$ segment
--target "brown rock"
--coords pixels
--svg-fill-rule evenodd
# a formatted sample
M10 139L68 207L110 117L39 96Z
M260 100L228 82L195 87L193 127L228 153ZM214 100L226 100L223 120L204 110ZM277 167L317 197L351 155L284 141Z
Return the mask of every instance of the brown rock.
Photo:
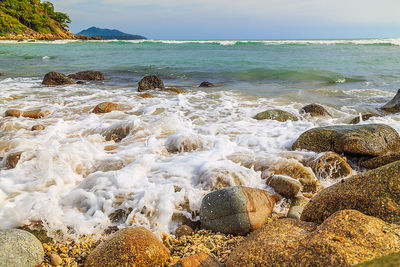
M217 260L212 256L206 253L199 253L179 260L174 266L175 267L222 267L223 265Z
M272 110L267 110L259 113L255 115L254 119L259 120L266 120L264 119L275 120L280 122L284 122L289 120L293 121L297 121L298 119L296 116L289 112L277 109L270 109Z
M72 79L65 75L60 73L54 72L50 72L46 74L42 82L43 85L53 86L71 84L75 84L75 83Z
M180 88L166 88L162 91L174 92L172 93L180 94L185 93L185 90L184 90Z
M193 229L189 226L185 225L182 225L178 227L175 232L175 236L178 238L182 236L189 235L191 235L193 233Z
M50 111L46 110L45 111L37 110L32 110L30 111L26 111L22 113L22 116L25 117L34 119L38 119L46 116L50 114Z
M292 149L305 149L317 152L333 151L340 154L344 153L349 154L369 156L378 156L393 152L400 152L400 138L398 132L390 126L382 124L368 124L364 125L339 125L314 128L303 133L293 144Z
M352 174L352 169L347 162L346 158L341 157L341 156L334 152L328 152L317 158L306 163L307 166L311 167L315 175L320 179L333 178L337 178L346 177Z
M88 70L89 71L84 71L73 74L68 75L69 78L77 80L104 80L104 74L98 71L94 71Z
M131 228L126 228L118 231L110 236L93 250L86 260L84 267L94 266L98 267L103 266L158 266L165 265L170 256L168 251L160 241L148 230L142 227L135 227Z
M20 117L21 115L21 111L13 109L9 109L11 110L7 110L5 113L5 116L8 117Z
M361 114L361 118L363 122L364 121L368 120L373 117L377 117L380 116L380 115L376 113L372 113L368 112L369 113L365 113ZM350 124L358 124L360 121L360 116L358 116L354 118L350 121Z
M286 198L294 198L299 192L301 188L301 183L297 180L287 176L281 175L273 175L273 176L267 179L266 184L274 189L276 193L277 193Z
M313 117L320 116L329 116L330 118L331 114L322 106L317 104L310 104L305 106L300 109L300 113L304 113L309 114Z
M327 188L315 195L309 203L305 207L301 219L307 221L322 223L328 217L339 210L352 209L357 210L365 214L377 217L387 222L400 223L400 161L395 162L384 166L343 180Z
M139 94L138 97L145 98L153 98L153 95L149 93L142 93L144 94Z
M300 218L305 206L308 204L309 200L309 199L303 196L296 196L291 202L290 208L289 209L287 215L288 218L300 219Z
M36 125L32 126L31 130L34 131L38 131L46 129L45 128L45 126L41 124Z
M138 90L139 92L148 90L161 89L161 90L165 89L165 87L163 82L159 77L154 75L149 75L151 76L145 76L138 84Z
M212 87L216 86L212 83L207 81L202 82L199 86L200 87Z
M61 265L63 261L61 257L57 254L50 254L50 260L52 265L55 266Z
M22 152L16 152L9 154L6 158L6 168L8 169L12 169L16 167L19 161L22 154Z
M225 266L302 266L349 266L384 255L400 251L400 237L397 228L387 224L380 219L368 216L353 210L345 210L337 212L328 218L319 226L312 223L286 218L271 222L249 236L235 248Z
M360 166L369 169L374 169L396 161L399 161L400 159L400 153L390 153L390 154L382 156L374 157L365 161L361 162Z
M121 106L118 104L117 104L110 102L102 102L95 107L92 112L97 114L102 113L108 113L115 110L121 110Z

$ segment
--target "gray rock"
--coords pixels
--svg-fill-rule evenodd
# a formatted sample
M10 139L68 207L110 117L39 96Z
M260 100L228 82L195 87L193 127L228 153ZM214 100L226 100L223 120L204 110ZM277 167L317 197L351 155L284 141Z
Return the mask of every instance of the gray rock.
M400 112L400 89L399 89L396 94L393 98L392 100L387 103L382 107L380 109L390 113L395 113Z
M272 110L267 110L258 114L253 118L257 120L262 120L266 119L280 121L280 122L284 122L288 120L295 121L299 120L298 119L297 117L289 112L277 109L270 109Z
M21 230L17 229L11 229L9 230L0 230L0 266L9 267L13 266L24 267L30 267L35 266L41 264L44 258L44 253L42 245L40 241L32 234L26 231Z
M202 228L210 229L216 232L231 234L246 234L253 230L260 228L267 220L271 213L277 199L277 196L270 196L267 191L258 189L238 186L221 189L210 193L203 198L200 209L200 219Z
M339 125L314 128L305 132L296 140L292 146L292 149L305 149L317 152L333 151L340 154L343 153L348 154L370 156L378 156L393 152L400 152L400 138L398 132L390 126L382 124L368 124L366 125Z

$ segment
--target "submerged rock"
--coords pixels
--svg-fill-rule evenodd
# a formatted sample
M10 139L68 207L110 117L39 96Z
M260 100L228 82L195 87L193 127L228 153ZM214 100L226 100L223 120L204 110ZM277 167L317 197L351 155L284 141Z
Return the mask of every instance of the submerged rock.
M193 229L190 226L186 225L182 225L178 227L175 232L175 236L178 238L182 236L189 235L191 235L193 233Z
M172 92L173 93L180 94L185 93L185 90L181 88L166 88L162 91Z
M118 104L117 104L110 102L102 102L95 107L92 112L97 114L102 113L108 113L115 110L120 110L123 108Z
M384 255L400 251L400 237L395 229L378 218L371 217L354 210L343 210L335 213L318 226L313 223L287 218L281 219L271 222L248 236L243 242L236 246L226 263L226 267L233 266L324 266L349 266Z
M30 267L40 265L44 258L44 253L42 245L40 241L33 235L28 232L22 230L16 229L11 229L7 230L0 230L0 266L7 266Z
M380 115L376 113L364 113L362 114L361 115L361 119L360 121L360 115L356 117L349 122L351 124L356 124L360 123L361 120L363 121L366 121L373 117L379 117Z
M151 76L145 76L138 84L138 90L139 92L148 90L161 89L161 90L165 89L164 83L163 82L159 77L154 75L149 75Z
M50 72L46 74L42 82L43 85L53 86L71 84L75 84L75 83L72 79L65 75L61 73L54 72Z
M323 106L316 104L310 104L305 106L300 109L300 113L307 114L308 114L313 117L322 116L327 116L331 117L331 115Z
M347 164L346 158L341 157L341 156L334 152L328 152L315 159L307 162L306 165L310 167L314 173L319 179L334 178L346 177L352 174L352 169L348 163Z
M307 221L321 223L332 214L339 210L350 209L357 210L365 214L377 217L387 222L400 223L400 196L399 192L400 178L400 160L393 163L346 179L327 188L313 197L309 204L305 207L301 219Z
M390 126L382 124L368 124L366 125L340 125L314 128L305 132L296 140L292 146L292 149L305 149L317 152L333 151L340 154L340 153L370 156L379 156L391 152L400 152L400 138L398 132Z
M41 124L36 125L32 126L31 130L34 131L38 131L46 129L45 128L45 126Z
M199 86L200 87L214 87L216 86L212 83L207 81L202 82Z
M42 118L50 114L50 111L46 110L42 111L43 110L32 110L30 111L26 111L22 113L22 116L25 117L29 118L36 119Z
M13 109L9 109L11 110L7 110L5 113L5 117L20 117L22 113L21 112L21 111Z
M257 120L262 120L266 119L280 121L280 122L284 122L288 120L295 121L299 120L298 119L297 117L289 112L277 109L270 109L272 110L267 110L258 114L253 118Z
M259 189L237 186L214 191L208 194L203 198L200 209L200 219L202 227L206 229L210 229L214 231L229 234L238 234L245 235L252 231L261 227L267 220L271 214L275 204L279 197L275 195L271 196L267 191Z
M396 113L400 112L400 89L399 89L396 94L393 98L392 100L391 100L382 107L380 109L385 111L389 113Z
M177 133L171 136L167 139L165 144L167 151L171 153L188 152L203 148L205 144L205 143L202 139L195 135Z
M382 156L374 157L367 160L361 162L360 166L369 169L374 169L396 161L399 161L400 159L400 153L392 153Z
M93 250L85 261L85 267L94 266L98 267L103 266L160 266L165 265L170 256L168 251L160 241L148 230L142 227L132 227L123 229L116 232L110 236Z
M102 72L96 71L86 70L88 71L84 71L73 74L68 75L69 78L76 80L104 80L104 76Z
M153 95L149 93L142 93L144 94L139 94L138 97L145 98L153 98Z

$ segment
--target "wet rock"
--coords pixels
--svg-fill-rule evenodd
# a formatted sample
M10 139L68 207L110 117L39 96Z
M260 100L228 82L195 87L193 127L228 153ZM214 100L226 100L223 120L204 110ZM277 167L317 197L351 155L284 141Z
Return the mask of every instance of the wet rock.
M71 84L75 84L75 83L72 79L65 75L61 73L54 72L50 72L46 74L42 82L43 85L53 86Z
M300 191L301 187L301 183L297 180L287 176L281 175L273 175L273 176L267 179L266 184L271 187L279 194L286 198L294 198Z
M61 257L57 254L50 254L50 261L53 266L57 266L62 264L63 261Z
M138 90L139 92L148 90L161 89L161 90L165 89L165 87L163 82L159 77L154 75L149 75L151 76L145 76L138 84Z
M212 87L216 86L212 83L207 81L202 82L199 86L200 87Z
M107 129L103 134L105 136L105 140L107 141L111 141L112 140L117 143L121 141L129 135L133 130L131 126L129 125L119 125L119 126Z
M204 144L203 140L197 136L195 135L178 133L171 136L167 139L165 144L167 151L171 153L175 153L188 152L203 148Z
M379 156L391 152L400 152L400 138L398 132L390 126L382 124L368 124L366 125L340 125L314 128L303 133L293 144L292 149L305 149L317 152L333 151L340 154L342 153L349 154L369 156Z
M323 106L316 104L310 104L303 107L299 110L301 114L308 114L313 117L317 117L319 116L324 117L328 116L331 117L331 115Z
M392 100L391 100L382 107L380 109L385 111L389 113L396 113L400 112L400 89L399 89L396 94L393 98Z
M400 250L400 237L395 228L379 219L365 215L357 211L351 210L343 210L335 213L318 226L312 223L286 218L277 220L267 224L259 230L251 234L234 249L226 263L226 266L302 266L349 266L384 255L392 253Z
M258 114L253 118L257 120L262 120L266 119L280 121L280 122L284 122L288 120L295 121L299 120L298 119L297 117L289 112L277 109L270 109L272 110L267 110Z
M180 94L185 93L185 90L184 90L180 88L166 88L162 91L172 92L173 93Z
M240 234L244 235L254 230L259 228L265 223L272 212L275 203L278 199L277 195L271 196L266 190L237 186L214 191L208 194L203 198L200 209L200 216L201 226L206 229L228 234Z
M0 230L0 266L7 266L30 267L40 265L44 258L44 253L42 245L38 239L34 236L28 232L22 230L16 229L11 229L7 230Z
M6 158L6 168L8 169L12 169L16 167L19 161L22 154L22 152L17 152L13 153L10 153Z
M266 168L260 168L265 169L261 174L262 179L267 179L275 175L283 175L288 176L297 180L301 183L302 187L301 192L316 192L319 186L318 180L315 177L311 169L304 166L295 159L286 159L270 163L271 165ZM259 167L255 166L255 170L259 170Z
M382 257L372 260L373 261L364 262L355 266L356 267L396 267L400 266L400 253L396 253L386 256Z
M369 169L373 169L378 168L387 164L389 164L393 162L398 161L400 160L400 153L392 153L382 156L374 157L367 160L361 162L360 165L362 167Z
M43 110L32 110L30 111L26 111L22 113L22 116L25 117L29 118L36 119L42 118L50 114L50 111L46 110L42 111Z
M123 108L118 104L117 104L110 102L102 102L95 107L92 112L97 114L102 113L108 113L115 110L120 110Z
M177 263L172 266L174 267L221 267L225 266L223 265L214 257L206 253L201 253L180 259Z
M68 75L69 78L76 80L104 80L104 74L98 71L94 71L88 70L89 71L84 71L73 74Z
M361 115L361 119L362 121L366 121L373 117L377 117L381 115L374 113L364 113L362 114ZM356 124L360 123L360 115L356 117L350 121L350 124Z
M153 98L153 95L149 93L142 93L144 94L139 94L138 97L145 98Z
M342 157L334 152L327 152L315 159L307 162L306 165L310 167L313 171L316 176L320 179L333 178L337 178L346 177L352 174L352 169L347 162L346 158Z
M7 110L5 113L5 116L8 117L20 117L21 115L21 111L13 109L9 109L11 110Z
M175 236L178 238L182 236L188 235L186 236L188 236L192 234L193 233L193 229L189 226L187 225L182 225L178 227L175 232Z
M168 251L160 241L148 230L142 227L135 227L131 228L126 228L116 232L110 236L93 250L85 261L85 267L94 266L158 266L165 265L170 256Z
M332 214L339 210L350 209L357 210L365 214L377 217L387 222L400 223L400 196L399 192L400 176L400 161L398 161L379 168L353 176L331 186L322 191L313 197L309 204L305 206L301 219L307 221L321 223Z
M36 125L32 126L31 130L34 131L38 131L46 129L45 128L45 126L41 124Z
M309 200L309 199L303 196L296 196L292 201L289 209L287 215L288 218L299 219L300 219L305 206L308 204Z

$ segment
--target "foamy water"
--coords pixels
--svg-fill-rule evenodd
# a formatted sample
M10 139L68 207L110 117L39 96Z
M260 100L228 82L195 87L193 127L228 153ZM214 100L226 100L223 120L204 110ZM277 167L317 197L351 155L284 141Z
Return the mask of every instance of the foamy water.
M289 159L300 161L318 155L312 152L290 150L291 145L301 133L313 127L347 123L360 113L380 106L393 97L397 78L386 79L386 68L376 72L376 78L360 79L352 83L353 75L326 63L327 67L318 71L289 73L281 70L271 78L262 75L270 70L253 70L254 65L243 61L232 77L220 61L214 63L221 77L229 77L217 87L202 89L197 87L197 72L190 72L181 77L174 75L182 69L164 75L166 84L185 87L187 92L179 95L169 92L154 92L154 98L140 98L136 89L136 75L157 70L163 73L163 67L142 68L149 62L140 62L139 73L131 71L129 66L116 65L114 49L96 62L106 70L106 82L45 88L40 82L46 70L60 70L68 73L82 70L80 60L95 62L96 52L90 50L93 44L76 42L62 46L62 41L53 46L47 44L21 44L17 47L0 46L0 51L11 51L7 55L15 64L0 64L1 72L17 73L0 77L0 157L4 157L0 164L0 228L13 228L41 220L50 232L62 231L66 236L99 233L111 226L124 227L131 225L143 225L157 232L173 232L184 219L198 220L198 212L202 197L207 193L223 186L241 185L267 189L260 170L250 166L262 162L270 166ZM302 118L297 122L258 121L253 118L255 114L271 108L280 108ZM301 117L298 111L301 107L312 102L324 104L333 117L329 118ZM33 110L38 109L50 111L50 115L40 119L3 117L7 109ZM91 112L96 105L106 100L123 105L123 110L100 115ZM390 115L365 122L385 123L400 131L400 115ZM6 170L5 158L13 152L23 152L17 168ZM209 63L200 59L196 62L180 58L190 68L198 67L198 72ZM313 83L314 79L319 81L334 70L333 80L337 82L327 84ZM126 56L139 57L135 50L124 46ZM89 56L75 55L71 46L76 46ZM47 126L43 131L31 131L31 127L38 124ZM231 77L244 81L248 76L252 83L230 82ZM336 181L328 179L319 181L324 187ZM278 205L275 211L286 211L286 205ZM64 58L59 49L65 50L69 57ZM104 49L109 49L111 44L106 43ZM149 53L155 53L150 45ZM304 84L303 76L309 77ZM389 81L385 86L381 80ZM205 49L211 49L208 42ZM228 50L231 43L225 43ZM252 70L243 69L244 65Z

